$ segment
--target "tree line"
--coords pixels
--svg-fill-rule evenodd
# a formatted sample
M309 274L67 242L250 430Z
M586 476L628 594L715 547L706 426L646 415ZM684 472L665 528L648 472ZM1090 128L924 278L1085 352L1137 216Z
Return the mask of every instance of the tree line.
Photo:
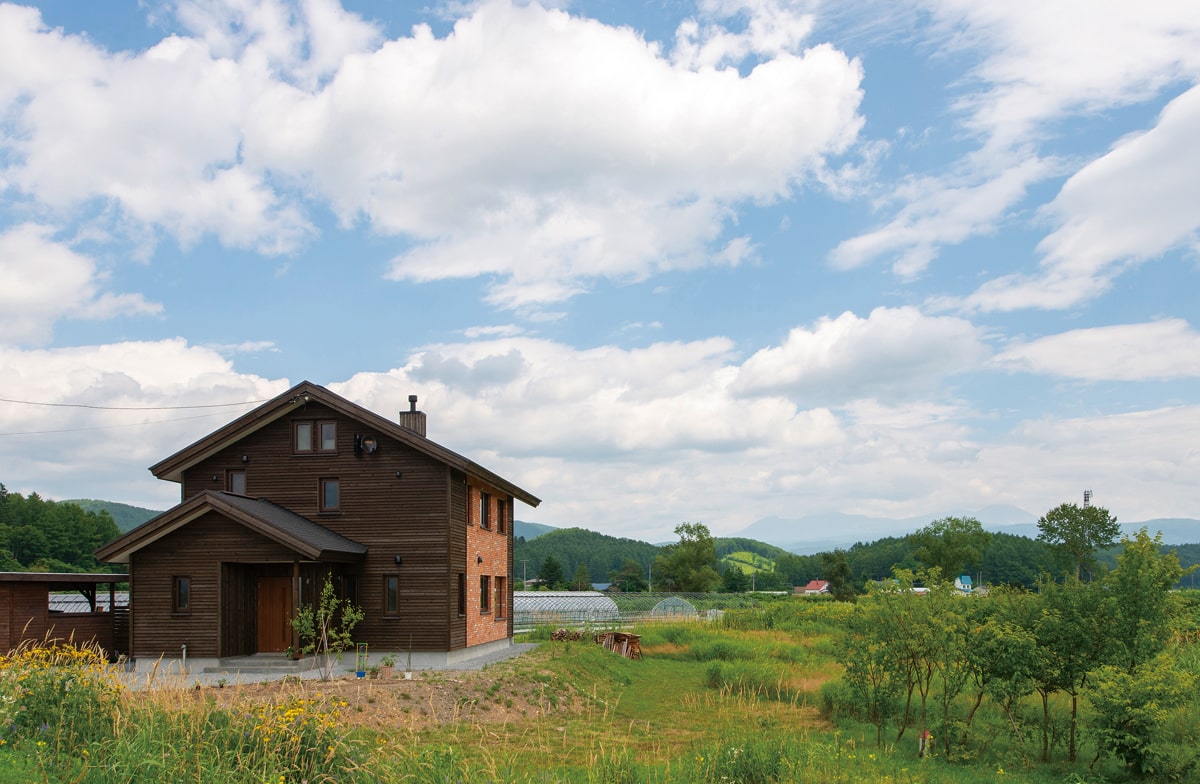
M94 555L95 549L119 535L117 525L108 513L87 511L76 504L43 499L35 491L27 496L9 491L0 483L0 571L91 572L121 571L109 565L98 563Z
M730 592L751 590L786 591L814 580L827 580L842 599L864 592L871 583L891 579L893 568L915 570L936 567L949 578L968 573L976 584L1035 587L1043 573L1058 577L1073 573L1082 578L1116 566L1118 525L1115 517L1101 507L1060 504L1040 519L1038 538L984 530L978 520L968 517L946 517L906 536L895 536L815 555L797 555L765 543L743 538L713 538L701 523L685 523L675 530L681 541L661 547L634 540L617 538L577 528L554 531L516 545L517 579L537 579L543 587L587 589L593 583L611 582L624 591L681 590L683 585ZM774 561L774 570L751 576L720 561L723 555L740 551L752 552ZM1178 548L1184 565L1200 562L1200 545Z

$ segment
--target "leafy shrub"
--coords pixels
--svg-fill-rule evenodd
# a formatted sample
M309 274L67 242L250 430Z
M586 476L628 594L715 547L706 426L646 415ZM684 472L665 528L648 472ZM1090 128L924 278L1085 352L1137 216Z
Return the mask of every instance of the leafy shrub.
M1196 681L1194 677L1175 668L1169 657L1161 656L1131 672L1111 666L1100 668L1093 676L1091 698L1092 730L1100 749L1121 759L1130 770L1140 776L1165 774L1168 760L1177 774L1197 765L1196 752L1181 756L1166 740L1162 729L1170 714L1170 708L1182 701L1184 695L1192 692Z

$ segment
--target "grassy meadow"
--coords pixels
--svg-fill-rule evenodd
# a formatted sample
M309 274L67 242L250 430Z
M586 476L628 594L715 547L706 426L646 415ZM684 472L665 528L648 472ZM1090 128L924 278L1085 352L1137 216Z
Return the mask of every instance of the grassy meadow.
M60 648L27 648L0 660L0 782L250 782L278 784L329 782L607 782L620 783L815 782L830 783L1104 782L1125 780L1129 772L1108 757L1092 764L1096 746L1085 739L1077 761L1069 764L1057 737L1051 762L1043 763L994 710L973 725L970 758L918 757L915 730L895 741L895 726L878 745L875 726L841 714L827 700L843 676L838 654L854 606L789 598L755 609L730 612L719 622L648 624L634 630L642 636L643 659L629 662L587 641L552 642L546 629L530 636L546 640L531 653L472 674L422 673L413 681L284 682L252 689L178 686L145 691L126 688L94 652ZM1171 714L1170 721L1187 721L1200 707L1194 696ZM1055 695L1050 706L1059 726L1067 704L1065 695ZM1179 655L1200 668L1200 659L1185 637ZM1034 695L1020 709L1040 715L1042 702ZM963 694L961 710L970 710L970 698Z

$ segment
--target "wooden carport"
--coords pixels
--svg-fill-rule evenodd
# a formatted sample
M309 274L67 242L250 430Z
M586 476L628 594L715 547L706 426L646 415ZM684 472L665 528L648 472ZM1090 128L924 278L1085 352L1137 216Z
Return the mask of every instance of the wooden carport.
M37 642L48 638L64 642L70 640L77 644L96 643L113 658L127 649L128 627L127 608L115 608L116 584L129 578L124 574L88 573L40 573L2 572L0 576L0 652L7 653L25 642ZM87 612L53 612L50 607L50 593L63 591L80 593L87 602ZM103 586L107 586L108 600L106 604L96 600Z

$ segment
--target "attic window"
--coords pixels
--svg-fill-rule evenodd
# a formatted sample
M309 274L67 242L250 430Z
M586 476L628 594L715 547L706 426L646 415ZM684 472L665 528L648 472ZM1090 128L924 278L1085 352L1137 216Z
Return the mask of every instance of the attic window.
M313 450L313 424L310 422L296 422L294 426L294 451L298 453L311 453Z
M332 453L337 453L337 432L336 421L294 421L293 434L294 438L293 449L295 454Z

